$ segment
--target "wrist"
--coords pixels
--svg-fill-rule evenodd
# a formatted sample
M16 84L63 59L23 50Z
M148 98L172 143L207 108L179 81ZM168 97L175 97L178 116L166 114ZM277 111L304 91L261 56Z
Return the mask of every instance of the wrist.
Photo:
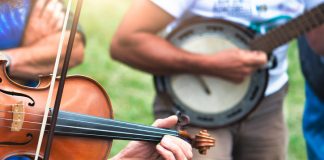
M188 58L187 65L188 66L190 66L186 68L190 70L189 73L198 74L210 75L214 75L214 74L218 69L218 64L213 62L217 62L216 61L213 57L209 55L197 54L191 54L190 58Z
M201 54L186 53L185 58L183 58L181 63L185 72L188 73L193 74L202 73L204 69L204 56L200 55Z

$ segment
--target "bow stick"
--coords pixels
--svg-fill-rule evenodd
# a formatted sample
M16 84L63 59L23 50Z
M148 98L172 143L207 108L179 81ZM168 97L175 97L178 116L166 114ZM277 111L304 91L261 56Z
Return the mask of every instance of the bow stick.
M56 97L53 113L52 115L50 128L48 134L44 157L44 160L48 160L50 155L51 148L54 135L54 132L56 124L60 106L61 101L64 87L64 83L66 78L68 68L72 50L75 36L77 29L78 22L81 10L83 0L78 0L73 21L71 32L70 32L68 44L65 57L58 88L57 92ZM59 61L62 50L65 34L67 26L67 22L71 8L72 0L69 0L68 5L65 16L64 23L61 36L59 47L57 55L53 74L51 82L51 86L44 114L43 121L36 152L35 159L36 160L38 159L44 134L48 116L50 104L54 87L59 64Z

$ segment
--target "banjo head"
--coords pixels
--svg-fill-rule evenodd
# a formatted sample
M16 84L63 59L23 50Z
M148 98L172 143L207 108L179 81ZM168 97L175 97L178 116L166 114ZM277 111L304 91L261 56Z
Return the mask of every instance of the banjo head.
M159 92L166 92L169 96L178 110L189 116L191 124L198 126L212 128L224 126L240 120L250 113L257 105L263 96L267 83L267 70L257 70L252 76L248 77L240 84L236 84L220 78L203 75L182 74L170 76L155 77L155 81L156 87ZM249 49L248 45L253 36L237 25L221 20L213 20L209 21L199 21L193 22L189 25L184 25L179 27L170 34L167 39L176 46L194 54L217 54L217 52L227 49L239 48L244 49Z

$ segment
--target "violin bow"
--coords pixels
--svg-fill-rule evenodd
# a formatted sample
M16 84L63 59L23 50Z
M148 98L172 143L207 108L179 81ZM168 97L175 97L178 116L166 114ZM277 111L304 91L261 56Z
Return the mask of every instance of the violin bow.
M67 74L70 59L73 47L73 45L76 33L83 1L84 0L77 0L77 5L74 13L72 27L70 34L63 66L57 92L53 111L50 126L50 128L48 132L48 136L46 145L45 149L44 160L48 160L50 156L51 147L53 141L55 128L59 111L60 106L64 88L65 81ZM50 91L45 109L42 126L40 134L36 152L35 156L35 160L38 160L39 155L43 138L45 131L49 110L50 104L54 87L58 69L60 57L62 50L68 20L70 11L71 9L72 0L69 0L65 16L62 32L58 51L54 68L54 70L51 82L51 86Z

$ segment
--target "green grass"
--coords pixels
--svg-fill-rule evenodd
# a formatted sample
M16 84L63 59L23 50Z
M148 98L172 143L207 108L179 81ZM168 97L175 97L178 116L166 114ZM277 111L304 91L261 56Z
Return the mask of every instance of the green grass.
M151 76L142 72L129 68L119 63L112 61L108 54L109 43L113 34L123 15L129 6L131 1L127 0L120 1L114 0L98 0L94 1L84 1L83 10L81 16L81 23L87 37L86 56L83 64L73 69L69 74L81 74L91 77L99 82L106 90L110 96L115 114L115 118L120 120L145 124L151 124L153 120L151 108L154 94L154 90ZM289 68L290 82L289 93L285 103L285 111L286 121L289 127L289 144L288 159L295 160L306 159L305 146L302 135L301 128L301 122L303 110L304 94L304 83L300 71L298 59L296 52L296 44L293 43L289 53L290 63L290 70ZM125 146L127 142L115 141L110 155L116 154L119 150Z
M290 80L289 83L289 90L287 98L285 100L285 116L286 120L289 130L289 148L288 153L289 159L294 160L301 160L306 159L306 152L305 145L302 132L302 128L301 124L305 98L304 93L304 80L301 73L299 59L296 44L294 41L291 45L289 53L289 69L288 71Z

